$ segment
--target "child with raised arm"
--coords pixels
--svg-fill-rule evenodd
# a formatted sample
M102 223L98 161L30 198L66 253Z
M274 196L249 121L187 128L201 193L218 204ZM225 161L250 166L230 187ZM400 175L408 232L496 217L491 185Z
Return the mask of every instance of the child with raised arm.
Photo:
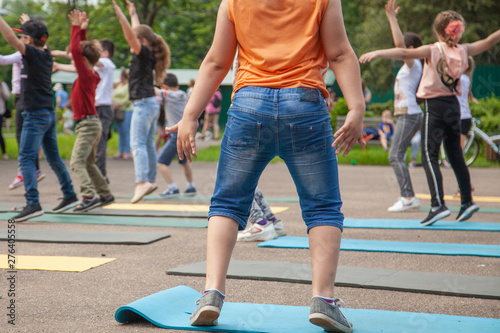
M228 113L228 122L223 136L215 188L210 207L207 241L207 276L204 293L191 317L191 324L197 326L216 325L223 304L227 269L239 230L245 229L255 189L261 174L268 163L276 156L280 156L286 163L294 181L300 198L303 218L307 226L312 260L312 295L309 321L330 331L352 332L352 326L339 310L339 301L334 299L334 286L343 221L339 188L336 155L342 152L345 157L356 142L362 143L362 124L365 108L361 86L359 64L347 38L343 22L340 0L297 1L291 0L272 1L272 6L266 1L240 0L221 0L213 43L200 68L195 87L187 105L181 122L167 131L178 130L178 154L187 158L196 157L195 137L198 118L231 67L237 46L239 63L232 103ZM345 97L350 110L342 127L333 135L325 99L329 95L322 77L330 64ZM254 23L254 17L266 17L265 24Z
M394 171L399 185L400 197L393 205L388 208L388 212L399 212L419 207L420 203L414 192L409 172L405 160L406 153L413 137L422 125L423 113L417 101L416 94L422 74L422 62L418 59L407 59L397 74L394 86L394 115L396 123L389 153L389 161ZM398 23L397 17L400 7L396 7L396 0L389 0L385 7L386 15L389 22L395 46L399 48L404 48L413 49L423 45L421 37L417 34L409 32L403 34Z
M442 179L438 160L441 142L444 142L446 152L458 182L461 194L461 208L456 220L461 221L468 220L479 208L472 200L469 172L464 160L460 143L460 107L456 96L460 94L461 85L460 78L467 68L467 57L476 55L485 51L500 41L500 29L484 39L470 44L458 44L465 28L465 22L461 15L448 9L438 14L434 22L433 28L438 40L435 44L422 46L415 49L405 49L399 48L373 51L360 56L360 62L365 63L377 58L404 60L409 59L425 59L422 78L417 93L417 97L424 99L424 119L422 129L422 160L431 194L431 210L426 218L422 221L420 225L431 225L437 221L451 215L445 204Z
M133 3L126 1L132 25L130 24L120 7L113 1L114 9L122 28L125 38L131 49L132 55L129 77L129 97L133 102L133 112L130 131L135 173L135 190L131 203L137 203L146 195L158 188L155 183L157 158L154 140L156 125L160 111L160 107L155 95L154 82L160 87L166 74L166 70L170 64L170 51L166 43L161 36L155 33L149 26L141 24Z
M21 77L21 88L20 97L17 107L17 112L22 112L23 124L19 154L19 162L25 186L27 206L13 218L18 222L24 221L30 218L42 215L45 212L41 208L37 186L36 160L40 146L43 148L47 161L56 174L63 193L63 199L58 206L54 208L52 212L61 212L77 205L78 203L69 174L59 154L56 133L56 116L54 111L51 78L53 61L50 52L44 47L49 35L46 26L40 21L29 20L23 23L20 29L15 30L19 32L18 37L0 15L0 31L6 41L23 55L23 63Z
M74 83L71 98L71 102L74 115L76 138L71 157L70 166L81 188L82 202L74 211L87 211L93 208L113 203L114 198L109 189L105 179L96 164L96 155L97 147L102 131L102 125L97 115L96 108L94 104L96 87L100 80L99 74L93 69L99 58L102 50L98 41L86 41L86 30L88 26L88 19L86 13L74 9L68 16L71 21L71 34L70 49L78 77Z

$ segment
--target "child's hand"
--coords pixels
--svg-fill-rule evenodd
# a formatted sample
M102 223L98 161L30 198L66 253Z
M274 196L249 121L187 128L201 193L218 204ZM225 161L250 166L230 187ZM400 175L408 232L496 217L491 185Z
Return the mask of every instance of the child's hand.
M134 3L131 2L127 0L126 3L127 8L129 12L129 15L132 16L136 15L136 9Z
M191 155L195 158L197 158L196 149L195 136L198 126L197 119L190 120L186 118L182 118L182 120L178 123L172 127L165 128L166 131L171 132L178 132L177 141L177 150L180 161L185 158L188 162L192 162Z
M53 61L52 72L53 73L54 73L58 71L59 69L58 65L59 65L58 63L54 62Z
M74 25L79 26L81 25L80 12L79 10L72 10L68 16L73 26Z
M123 14L122 10L121 9L117 3L115 3L117 2L113 0L112 2L115 12L115 13L118 17L119 14Z
M364 54L359 57L359 62L363 64L371 61L378 58L378 54L377 51L373 51Z
M387 4L385 6L386 15L389 20L391 19L395 19L400 9L400 7L395 7L395 0L389 0Z
M30 20L30 18L28 14L22 13L24 14L21 14L19 21L22 25L23 24L28 21Z
M87 29L89 24L89 20L86 12L81 12L80 19L80 26L81 30L85 30Z
M367 145L363 139L363 120L364 112L351 110L347 115L344 124L334 135L335 140L333 141L332 147L336 148L336 154L340 154L343 150L344 152L342 156L346 157L356 142L357 142L363 147Z

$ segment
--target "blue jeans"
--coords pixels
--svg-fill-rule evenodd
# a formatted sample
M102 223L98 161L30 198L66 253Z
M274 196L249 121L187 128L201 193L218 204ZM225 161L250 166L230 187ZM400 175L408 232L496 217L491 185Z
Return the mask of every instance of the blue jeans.
M125 153L126 154L130 154L130 130L132 115L132 111L125 111L125 119L121 121L115 121L115 127L116 131L119 135L119 153L121 154Z
M228 112L228 120L222 142L214 194L211 200L209 216L225 216L233 219L239 223L239 229L243 230L246 225L258 180L266 165L276 156L281 157L286 164L294 182L299 196L303 219L308 229L321 225L331 225L343 229L343 215L340 210L342 204L340 196L336 154L332 147L333 137L330 119L323 97L317 89L309 88L298 88L276 89L257 87L244 87L235 93L232 104Z
M57 176L62 191L65 199L73 198L75 194L70 176L64 163L59 154L56 131L56 116L54 110L42 109L22 112L23 120L23 125L19 153L19 164L24 181L26 202L28 206L39 204L39 194L37 188L37 181L36 162L40 146L42 146L47 161Z
M156 177L156 168L157 158L154 140L156 131L156 124L159 118L160 106L155 96L133 101L133 113L131 121L130 138L130 144L132 148L135 172L135 183L150 182L154 182Z

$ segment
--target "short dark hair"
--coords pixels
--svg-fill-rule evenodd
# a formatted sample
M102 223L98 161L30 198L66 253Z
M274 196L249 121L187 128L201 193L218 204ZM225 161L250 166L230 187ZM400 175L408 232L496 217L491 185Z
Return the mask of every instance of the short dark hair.
M169 87L178 87L178 80L176 76L174 74L168 73L165 78L163 82L163 84L164 84Z
M103 51L108 51L109 55L109 58L112 58L114 55L115 50L115 46L113 42L111 40L107 39L102 39L100 40L101 46Z
M98 62L101 55L102 50L99 44L95 41L90 41L86 40L88 41L83 41L81 42L82 54L84 57L88 59L91 65L95 65Z
M411 32L406 32L404 35L404 41L406 48L410 47L411 45L413 48L417 48L423 45L423 42L421 38L418 34Z

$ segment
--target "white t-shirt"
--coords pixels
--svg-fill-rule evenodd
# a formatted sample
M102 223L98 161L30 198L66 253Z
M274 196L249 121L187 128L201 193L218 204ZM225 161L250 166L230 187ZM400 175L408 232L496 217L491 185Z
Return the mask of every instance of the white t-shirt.
M18 51L10 55L4 56L0 55L0 65L12 65L12 93L16 95L20 94L21 88L21 77L22 61L23 55Z
M471 119L472 115L469 106L468 100L471 82L469 77L467 75L463 74L462 74L460 78L461 84L461 95L457 96L460 105L460 109L461 115L460 119Z
M394 101L394 115L404 115L406 114L410 115L422 113L422 111L416 100L416 94L422 73L422 65L419 59L415 59L411 70L405 63L397 73L394 89L395 100Z
M113 86L113 72L116 67L114 63L108 58L100 58L99 60L104 66L95 66L94 69L99 75L101 80L98 85L96 89L95 98L95 106L112 106Z

